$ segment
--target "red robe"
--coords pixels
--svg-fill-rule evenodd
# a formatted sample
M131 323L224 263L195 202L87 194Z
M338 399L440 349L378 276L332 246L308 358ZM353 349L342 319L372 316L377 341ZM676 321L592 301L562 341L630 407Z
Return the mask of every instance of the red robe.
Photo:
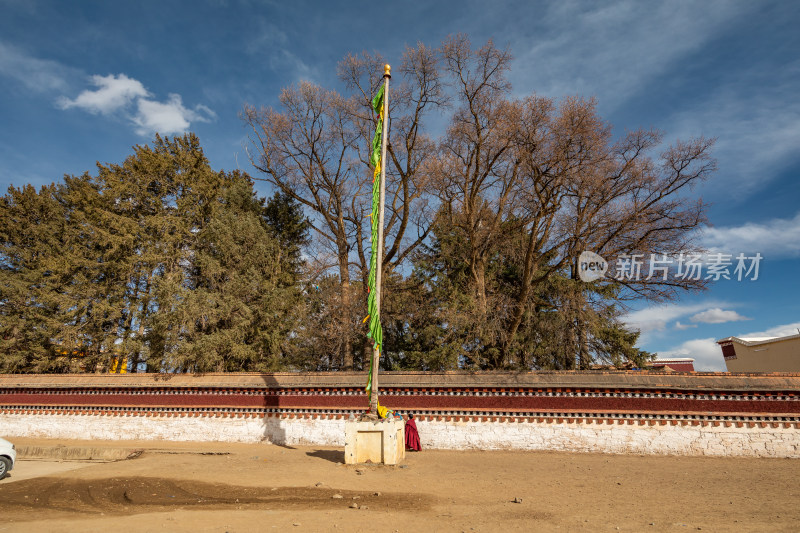
M406 449L414 450L415 451L420 451L421 447L419 435L414 418L406 421L405 428L405 443Z

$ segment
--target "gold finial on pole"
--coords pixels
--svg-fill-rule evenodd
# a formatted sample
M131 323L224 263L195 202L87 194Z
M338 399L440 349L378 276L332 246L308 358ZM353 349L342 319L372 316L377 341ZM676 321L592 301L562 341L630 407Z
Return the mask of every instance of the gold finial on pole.
M391 67L389 64L385 64L384 67L384 77L391 77Z

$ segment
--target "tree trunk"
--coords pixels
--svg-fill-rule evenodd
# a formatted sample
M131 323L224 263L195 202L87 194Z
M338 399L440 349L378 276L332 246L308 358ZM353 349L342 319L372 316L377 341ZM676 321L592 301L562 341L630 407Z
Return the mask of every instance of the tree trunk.
M588 370L590 363L590 357L588 343L588 333L586 330L586 323L578 316L577 322L579 350L578 362L580 370Z
M350 316L352 312L351 306L352 302L350 276L349 276L347 247L346 243L340 243L338 256L340 276L340 284L342 308L342 315L340 319L340 331L344 338L341 348L341 368L344 370L353 370L353 357L351 327L351 323Z
M473 259L471 269L474 281L475 281L475 292L477 303L477 307L482 325L484 321L487 313L487 303L485 274L485 262L479 257Z
M578 290L575 292L573 306L575 315L573 323L576 330L576 334L577 368L581 370L588 369L590 364L590 357L588 344L589 334L587 330L588 327L583 316L585 308L587 303L584 297L584 288L579 277L579 262L577 257L572 261L571 270L571 277L574 283L578 284Z

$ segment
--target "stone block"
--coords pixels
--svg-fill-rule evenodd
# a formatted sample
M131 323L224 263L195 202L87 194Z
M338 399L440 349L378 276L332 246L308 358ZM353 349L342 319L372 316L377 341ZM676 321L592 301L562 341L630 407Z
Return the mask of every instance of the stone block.
M404 420L398 418L370 421L348 420L345 424L345 464L357 464L369 462L391 465L399 464L405 456Z

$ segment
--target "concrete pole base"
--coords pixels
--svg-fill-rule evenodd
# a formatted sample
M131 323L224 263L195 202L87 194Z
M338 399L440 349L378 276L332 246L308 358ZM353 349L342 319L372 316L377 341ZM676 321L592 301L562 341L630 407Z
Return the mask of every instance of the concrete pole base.
M345 424L345 464L375 463L390 465L399 464L405 456L404 422L402 418L392 418L388 419L366 420L349 419Z

